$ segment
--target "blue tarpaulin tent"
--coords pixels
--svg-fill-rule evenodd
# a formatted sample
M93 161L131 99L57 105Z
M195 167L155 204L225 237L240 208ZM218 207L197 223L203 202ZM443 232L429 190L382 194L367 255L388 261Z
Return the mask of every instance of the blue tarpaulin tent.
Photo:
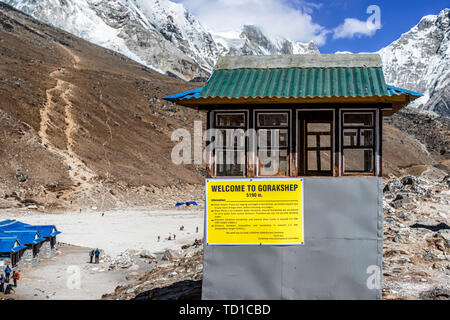
M0 237L0 253L14 253L26 248L26 247L21 245L17 238L13 237Z
M7 235L16 237L22 245L32 245L40 243L44 241L45 241L45 239L40 237L39 233L36 231L23 231L16 230L12 231L6 231L2 233Z
M62 232L58 231L54 225L30 225L19 221L13 220L5 220L0 222L0 231L4 232L9 230L10 231L34 231L39 233L40 237L47 238L56 236Z

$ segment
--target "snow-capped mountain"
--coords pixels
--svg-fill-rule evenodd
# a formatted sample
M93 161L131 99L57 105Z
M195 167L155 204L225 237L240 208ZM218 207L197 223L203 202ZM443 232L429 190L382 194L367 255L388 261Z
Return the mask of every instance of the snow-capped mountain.
M239 32L229 33L213 33L213 37L218 45L220 55L262 55L285 54L320 53L315 44L311 41L310 43L304 43L292 41L280 37L278 38L268 37L261 29L253 25L244 25Z
M86 40L121 53L137 61L153 68L163 73L171 74L186 80L190 80L194 78L204 78L209 76L219 55L231 55L298 53L319 52L313 43L305 44L283 39L271 39L255 26L244 26L241 30L230 36L213 35L192 15L180 4L165 0L7 0L2 1L40 20L74 34Z
M379 51L382 58L386 82L393 85L423 93L425 95L410 105L425 110L432 111L440 115L450 117L450 9L444 9L437 15L429 15L422 18L419 23L387 47Z
M121 53L139 62L152 67L164 73L170 73L184 79L190 79L197 76L208 76L213 62L213 57L217 55L217 49L211 36L194 17L189 14L181 5L165 0L150 0L142 1L146 6L141 6L139 0L6 0L4 2L42 21L74 34L86 40Z
M187 80L199 78L203 80L210 75L219 55L257 55L280 54L320 53L314 43L301 43L278 37L269 37L258 27L251 25L243 26L241 30L229 33L213 33L204 26L180 4L167 0L2 0L40 20L79 36L84 39L121 53L137 61L161 72ZM445 9L437 15L426 16L413 28L387 47L379 51L383 61L386 83L424 93L424 97L415 101L412 105L421 109L433 111L441 115L450 117L450 9Z

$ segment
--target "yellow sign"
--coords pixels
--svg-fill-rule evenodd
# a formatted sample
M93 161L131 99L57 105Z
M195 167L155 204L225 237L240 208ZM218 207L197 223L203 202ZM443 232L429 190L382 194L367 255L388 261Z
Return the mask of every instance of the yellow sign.
M303 180L298 178L292 179L288 178L276 179L206 179L206 213L207 233L206 237L208 245L261 245L265 244L278 245L298 245L303 243Z

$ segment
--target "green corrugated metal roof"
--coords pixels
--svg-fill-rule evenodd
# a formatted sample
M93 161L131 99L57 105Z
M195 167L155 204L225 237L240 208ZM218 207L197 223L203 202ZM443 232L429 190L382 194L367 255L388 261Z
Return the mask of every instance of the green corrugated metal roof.
M199 98L278 98L303 98L326 97L356 97L389 96L381 67L338 67L334 68L272 68L268 69L258 68L244 68L228 70L215 70L213 74L200 94Z

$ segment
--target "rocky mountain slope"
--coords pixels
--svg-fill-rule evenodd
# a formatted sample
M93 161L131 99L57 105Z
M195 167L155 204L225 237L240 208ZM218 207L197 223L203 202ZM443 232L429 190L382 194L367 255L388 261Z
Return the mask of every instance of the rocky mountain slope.
M425 110L433 111L442 116L450 117L450 9L446 9L441 11L438 15L431 15L423 17L420 22L409 31L405 33L397 40L379 52L383 60L385 76L387 83L418 92L424 93L424 97L415 101L412 106Z
M85 41L75 36L35 20L5 4L0 4L0 142L2 149L0 156L0 207L28 206L63 207L68 208L138 206L143 204L168 205L187 194L186 198L201 199L202 168L172 165L170 155L174 142L170 141L171 133L178 128L192 128L194 120L204 120L204 114L160 100L162 96L202 86L198 83L189 83L165 76L122 55ZM387 121L384 127L384 175L420 174L432 165L448 168L448 124L445 120L411 111L402 113ZM262 45L266 44L264 38L260 35Z
M219 55L256 55L281 54L320 53L314 43L301 43L282 38L269 37L256 26L247 25L233 33L222 34L212 33L180 4L166 0L5 0L3 1L38 19L76 35L84 39L123 54L160 72L186 80L205 81L209 76ZM379 51L383 61L386 80L389 84L424 93L424 97L414 102L411 106L435 112L440 115L450 117L450 9L444 9L437 15L424 16L418 24L387 47Z
M219 55L227 55L266 54L318 52L314 44L304 44L282 39L271 40L255 26L245 26L241 32L234 38L219 36L212 36L193 15L186 11L183 5L166 0L45 0L38 1L31 0L5 0L4 2L38 19L76 35L86 40L123 54L141 63L167 74L176 76L184 80L203 79L209 76Z
M171 150L175 143L170 140L173 128L190 127L195 119L202 119L203 115L191 110L162 102L157 98L174 92L193 89L195 85L160 74L117 53L87 42L77 37L39 22L7 5L0 3L0 207L36 205L71 207L85 206L119 206L127 201L132 205L140 205L139 199L153 199L172 194L181 193L177 186L202 182L201 173L194 167L177 167L170 160Z

